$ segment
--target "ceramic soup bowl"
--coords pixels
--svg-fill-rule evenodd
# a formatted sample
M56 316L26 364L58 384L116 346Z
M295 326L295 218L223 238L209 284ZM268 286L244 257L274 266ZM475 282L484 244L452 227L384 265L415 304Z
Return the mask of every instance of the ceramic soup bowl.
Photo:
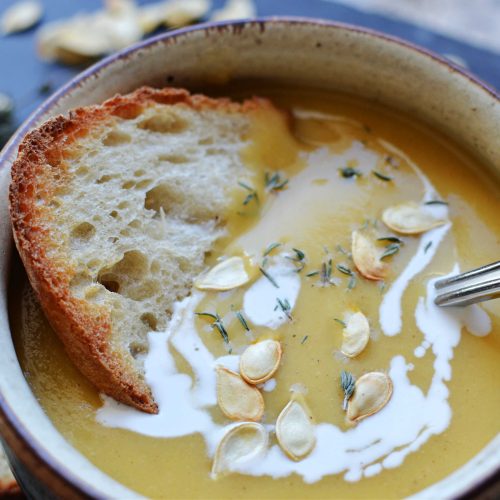
M8 285L14 248L9 219L7 197L10 167L17 153L18 146L26 132L51 116L64 113L71 108L101 102L117 93L126 93L142 85L196 87L249 79L262 79L280 83L350 92L387 105L419 119L442 131L474 154L484 167L500 178L500 101L494 92L462 69L425 50L397 39L356 27L309 19L275 18L252 21L201 25L164 34L136 45L97 64L81 74L51 97L24 123L4 149L0 157L0 432L18 479L28 495L39 498L62 497L129 497L135 495L95 467L61 436L37 402L21 371L10 334L7 304ZM463 468L416 496L440 498L461 496L466 493L497 489L500 461L500 440L496 439Z

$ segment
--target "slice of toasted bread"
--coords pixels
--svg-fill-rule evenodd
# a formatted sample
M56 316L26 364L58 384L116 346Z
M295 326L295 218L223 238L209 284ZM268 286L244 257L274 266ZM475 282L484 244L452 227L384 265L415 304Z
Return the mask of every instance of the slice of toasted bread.
M3 449L0 444L0 497L11 495L15 495L20 493L20 489L11 471L6 457Z
M157 412L157 406L144 379L143 361L149 331L164 329L170 317L174 303L189 294L193 279L204 268L204 257L222 233L232 190L238 180L247 180L251 177L240 157L240 150L247 145L252 110L273 106L263 99L253 99L240 104L224 99L212 99L182 90L142 88L129 95L114 97L103 104L74 110L67 117L58 116L28 134L20 147L18 157L13 166L10 193L10 209L16 243L29 277L46 315L63 342L70 357L83 374L102 391L119 401L151 413Z

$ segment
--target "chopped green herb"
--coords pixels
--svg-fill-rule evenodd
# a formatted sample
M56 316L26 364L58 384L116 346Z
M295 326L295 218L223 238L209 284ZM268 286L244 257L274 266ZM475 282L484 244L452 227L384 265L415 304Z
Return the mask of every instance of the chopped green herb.
M264 257L269 255L272 251L282 245L282 244L278 242L273 242L275 243L272 243L267 247L263 253L263 255Z
M356 275L353 273L352 274L350 277L348 284L348 289L351 290L354 288L355 288L357 281Z
M309 337L308 335L305 335L301 341L301 344L304 344L307 340Z
M339 324L345 328L347 326L345 322L342 320L338 318L334 318L334 321L338 322Z
M387 181L392 181L393 179L392 177L385 175L377 171L373 170L372 173L378 178L384 181L389 182Z
M432 245L432 241L429 241L426 245L424 249L424 253L428 253L427 252Z
M333 284L331 280L332 266L332 260L330 257L327 261L322 263L321 274L321 278L323 283L326 284Z
M279 286L278 284L273 277L268 274L262 267L259 267L260 272L277 288L279 288Z
M265 174L265 185L268 190L272 192L276 192L281 191L286 187L288 183L288 179L282 179L280 173L276 172L271 176L267 171Z
M229 344L229 338L228 333L223 324L222 320L218 314L216 312L215 314L204 312L200 312L202 313L195 312L196 315L201 316L209 317L214 320L211 326L212 328L216 328L219 332L223 339L226 344Z
M239 180L238 185L240 186L248 191L249 191L249 193L245 198L242 205L246 205L251 202L249 201L255 200L256 204L257 203L259 202L258 195L257 191L253 188L245 183Z
M246 320L244 317L242 312L240 311L236 311L235 314L238 319L243 327L246 331L250 331L250 329Z
M387 245L385 250L380 257L380 261L381 260L396 253L400 250L400 244L396 243L392 243L388 245Z
M277 301L278 305L285 314L288 318L288 319L292 320L291 311L291 306L288 300L288 299L281 300L280 298L277 298Z
M295 254L294 256L286 256L286 258L292 261L296 264L296 272L300 272L305 267L305 263L304 261L305 257L305 253L298 249L294 248L292 248Z
M339 171L344 178L351 178L355 176L362 176L362 173L355 169L351 167L343 167L345 168L340 168Z
M337 264L336 267L338 270L344 274L351 276L353 275L353 271L347 267L341 264Z
M394 243L403 244L403 240L395 236L385 236L387 237L383 237L377 238L377 241L386 241Z
M343 410L346 411L347 409L348 402L355 390L355 379L353 375L349 372L343 370L341 373L341 387L344 394L343 406Z
M313 271L308 273L307 272L306 277L311 277L319 275L321 273L318 271Z
M300 261L304 260L305 258L305 253L300 250L296 248L292 248L296 255L296 259Z
M448 202L440 200L432 200L424 203L426 205L448 205Z

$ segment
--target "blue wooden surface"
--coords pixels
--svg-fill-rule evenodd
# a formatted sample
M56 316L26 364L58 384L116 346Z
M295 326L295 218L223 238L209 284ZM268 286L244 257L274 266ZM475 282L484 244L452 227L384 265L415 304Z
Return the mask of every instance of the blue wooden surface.
M428 48L440 54L458 56L465 60L470 70L492 87L500 88L500 57L496 54L445 37L407 23L390 19L380 15L367 14L348 7L320 0L256 0L258 16L285 15L316 17L334 20L367 27L397 36ZM44 62L36 56L35 38L36 28L27 32L0 38L0 91L14 98L15 110L10 128L13 128L26 118L51 91L60 86L82 69ZM45 11L43 21L66 18L78 12L96 10L102 6L101 0L43 0ZM1 13L16 0L2 0L0 4ZM225 0L214 0L213 8L221 7ZM151 3L144 0L138 3Z

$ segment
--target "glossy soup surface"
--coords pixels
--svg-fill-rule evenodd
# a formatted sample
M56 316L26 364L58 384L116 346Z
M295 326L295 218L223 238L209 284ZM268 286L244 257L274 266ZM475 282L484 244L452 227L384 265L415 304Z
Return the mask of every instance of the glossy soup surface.
M342 369L359 376L372 370L395 373L394 358L405 360L409 382L425 395L432 385L438 348L424 342L415 311L420 298L426 298L428 280L450 273L456 264L463 270L497 260L500 247L499 189L475 160L437 132L397 113L353 97L328 93L263 87L250 92L270 98L276 105L290 112L286 121L283 116L265 112L254 115L249 146L240 153L253 173L253 186L259 194L259 206L252 200L243 206L248 191L235 183L226 234L207 259L207 267L214 265L220 256L250 254L261 266L265 247L274 242L282 243L270 255L271 259L296 247L305 253L305 267L298 274L301 288L292 311L293 321L287 320L274 329L250 323L251 334L245 333L233 310L243 310L244 295L252 284L224 294L210 292L200 295L194 311L218 311L230 335L232 354L240 354L246 345L258 339L275 338L283 345L283 359L270 387L262 392L265 403L264 423L272 425L289 400L291 387L302 392L316 424L330 424L346 441L328 450L334 464L353 432L391 432L387 429L369 429L392 411L404 395L402 380L394 380L395 391L386 408L359 423L354 430L346 424L339 381ZM392 467L383 452L371 458L371 463L351 466L339 459L339 471L318 477L297 467L300 473L278 475L273 465L256 475L247 470L214 480L210 478L212 455L200 433L174 438L152 437L121 428L110 428L97 422L96 413L103 403L98 393L70 363L58 339L45 320L26 281L12 296L12 325L19 357L26 377L38 400L61 433L94 464L127 486L150 497L191 498L326 498L399 497L412 494L444 478L474 456L497 434L500 411L499 389L500 307L494 302L483 306L491 321L491 333L480 338L463 329L458 346L451 350L451 378L442 382L450 392L444 396L445 406L428 406L443 415L443 427ZM379 219L384 208L402 202L423 200L424 187L412 164L418 166L435 188L434 198L446 201L452 225L435 247L423 249L434 254L431 261L407 283L402 300L402 328L398 335L388 336L381 325L381 302L416 253L424 236L404 236L400 251L384 259L390 268L384 283L367 280L354 271L355 279L338 270L337 264L355 270L350 254L352 230L369 226L380 236L394 235ZM367 348L351 360L338 353L342 343L342 326L338 321L348 311L362 310L370 322L371 336ZM203 318L191 319L198 336L215 358L228 355L228 347ZM264 173L276 171L289 183L277 193L265 191ZM179 372L194 376L191 363L170 344L169 349ZM306 277L332 259L332 284L324 287L317 276ZM216 404L205 409L215 423L221 426L229 423ZM270 442L284 468L289 467L270 426ZM343 167L353 167L363 175L346 178L340 174ZM400 414L400 421L411 417L411 410ZM391 307L386 313L388 322L396 312ZM375 176L373 169L391 179L385 180ZM418 439L410 434L405 447ZM244 89L236 89L235 96L247 93Z

